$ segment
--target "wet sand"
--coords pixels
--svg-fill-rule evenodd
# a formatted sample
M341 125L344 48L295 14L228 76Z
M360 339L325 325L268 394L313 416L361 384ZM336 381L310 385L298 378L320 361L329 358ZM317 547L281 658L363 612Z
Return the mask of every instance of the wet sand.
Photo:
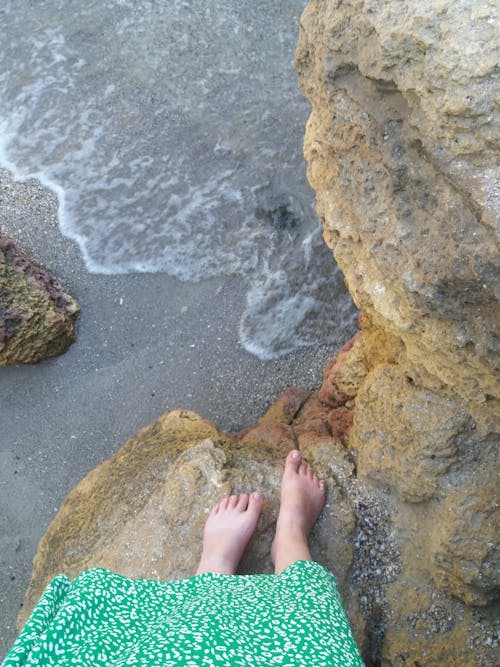
M320 383L322 367L335 350L326 346L311 348L266 363L248 354L238 342L238 323L244 307L246 290L240 279L232 277L193 284L182 283L164 274L141 274L117 276L89 275L75 245L60 234L57 222L57 198L35 181L12 183L7 172L0 170L0 230L11 238L36 261L56 275L81 305L77 342L63 355L34 366L18 366L0 369L0 606L0 654L2 658L15 637L15 621L29 578L37 543L70 490L95 466L106 459L134 433L166 411L177 407L190 408L226 431L237 430L254 422L284 388L293 384L312 389Z

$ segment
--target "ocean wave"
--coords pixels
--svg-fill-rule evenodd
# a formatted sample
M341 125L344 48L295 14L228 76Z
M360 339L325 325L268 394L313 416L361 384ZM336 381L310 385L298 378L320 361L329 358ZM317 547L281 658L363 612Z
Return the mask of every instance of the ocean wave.
M284 3L262 0L248 4L216 0L160 3L123 1L75 3L52 0L27 7L20 3L7 3L0 14L0 26L4 37L0 50L0 163L20 179L34 176L58 195L61 232L78 243L88 270L96 273L165 272L187 282L238 273L248 285L247 303L240 324L240 341L248 351L262 358L272 358L307 345L337 341L352 325L355 312L329 251L323 246L302 156L302 138L309 108L297 88L292 62L302 1Z

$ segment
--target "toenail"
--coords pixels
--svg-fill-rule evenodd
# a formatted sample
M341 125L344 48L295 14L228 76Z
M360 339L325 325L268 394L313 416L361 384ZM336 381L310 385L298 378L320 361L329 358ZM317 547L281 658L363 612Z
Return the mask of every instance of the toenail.
M260 500L264 497L263 496L261 492L254 492L252 495L253 499L256 500Z
M292 458L296 459L300 457L300 452L296 450L292 452Z

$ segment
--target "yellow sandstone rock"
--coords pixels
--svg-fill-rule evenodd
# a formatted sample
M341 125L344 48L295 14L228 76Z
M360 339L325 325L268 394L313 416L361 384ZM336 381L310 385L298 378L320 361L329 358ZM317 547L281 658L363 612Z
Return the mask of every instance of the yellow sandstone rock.
M365 653L377 665L489 665L495 663L491 603L498 591L497 505L493 481L498 458L499 360L496 332L499 324L498 283L498 189L497 180L499 118L497 105L499 44L494 32L499 10L494 3L469 0L423 3L418 0L375 2L367 0L311 0L302 16L296 66L301 86L313 106L304 141L310 182L315 190L326 241L343 272L352 297L362 312L357 358L363 349L367 371L354 400L354 418L347 445L353 450L358 479L384 497L394 536L400 548L400 571L389 586L386 611L364 606L365 616L385 632L369 638ZM451 620L433 625L436 595ZM326 401L336 393L335 373L319 394Z

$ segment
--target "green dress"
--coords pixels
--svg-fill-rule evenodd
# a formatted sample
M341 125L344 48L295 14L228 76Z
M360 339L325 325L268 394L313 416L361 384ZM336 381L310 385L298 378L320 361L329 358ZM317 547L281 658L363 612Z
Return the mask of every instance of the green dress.
M149 667L214 667L218 666L245 667L297 666L310 667L362 667L363 663L357 648L332 574L316 562L298 561L278 575L225 575L208 573L182 580L165 582L145 579L131 579L103 569L92 569L84 572L71 583L65 575L56 576L46 589L25 626L5 659L3 666L118 667L134 666Z

